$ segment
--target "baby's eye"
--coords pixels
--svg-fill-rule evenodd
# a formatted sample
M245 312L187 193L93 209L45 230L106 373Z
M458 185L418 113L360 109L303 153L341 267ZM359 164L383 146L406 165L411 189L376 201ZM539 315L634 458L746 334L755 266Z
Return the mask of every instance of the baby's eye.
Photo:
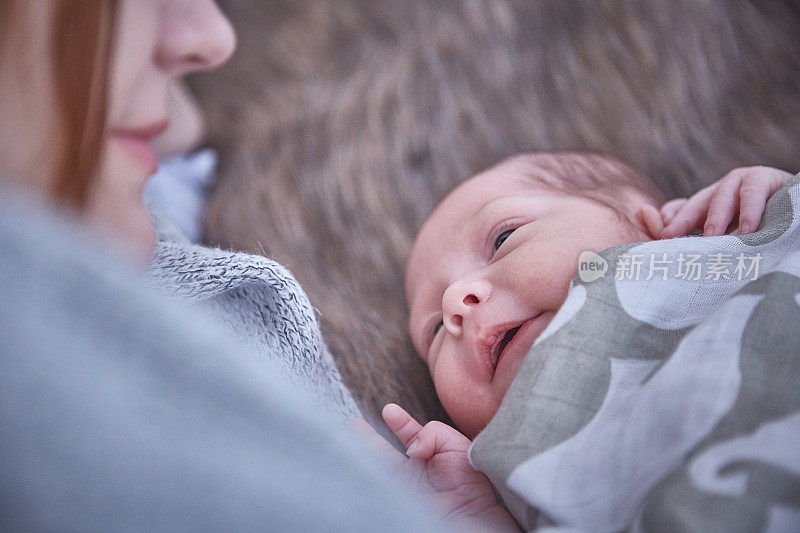
M494 245L494 252L496 252L502 245L505 241L516 229L517 228L511 229L502 232L496 239Z
M441 321L435 326L433 334L434 337L443 326L443 321Z

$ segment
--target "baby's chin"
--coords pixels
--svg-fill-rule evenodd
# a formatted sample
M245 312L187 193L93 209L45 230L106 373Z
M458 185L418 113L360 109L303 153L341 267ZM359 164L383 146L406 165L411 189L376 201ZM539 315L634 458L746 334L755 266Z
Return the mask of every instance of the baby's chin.
M493 395L487 407L483 412L475 411L472 419L464 420L459 426L460 430L467 436L472 439L488 425L499 409L504 398L519 373L526 358L536 342L549 325L557 311L546 311L524 323L505 348L498 361L492 383ZM454 417L454 422L459 423Z

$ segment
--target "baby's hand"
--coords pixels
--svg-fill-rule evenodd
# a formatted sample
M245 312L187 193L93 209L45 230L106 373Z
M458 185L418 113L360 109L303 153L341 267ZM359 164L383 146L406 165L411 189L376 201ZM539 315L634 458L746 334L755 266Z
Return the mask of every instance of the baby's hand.
M470 465L467 455L471 443L469 439L453 428L438 421L431 421L423 427L404 410L395 404L389 404L384 407L382 414L385 421L407 450L407 458L372 431L365 436L374 442L411 489L429 499L442 516L462 529L497 531L519 531L515 521L498 503L488 478ZM365 422L360 431L368 433L371 429Z
M661 238L670 238L683 236L694 230L702 228L704 236L717 236L725 234L729 229L738 234L750 233L758 227L767 201L781 186L794 176L790 173L770 167L755 166L734 169L721 179L702 189L689 199L683 198L675 199L665 203L660 210L648 206L639 213L652 234ZM733 220L738 212L738 221Z

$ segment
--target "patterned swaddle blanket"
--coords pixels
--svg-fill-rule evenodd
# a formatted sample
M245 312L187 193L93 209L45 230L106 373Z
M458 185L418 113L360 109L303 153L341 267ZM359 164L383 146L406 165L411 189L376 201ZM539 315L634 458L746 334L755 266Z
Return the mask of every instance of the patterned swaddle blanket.
M491 478L524 529L546 527L596 531L754 531L800 531L800 174L772 196L758 232L744 236L692 237L617 246L597 254L585 253L565 304L531 349L495 417L473 443L469 460Z

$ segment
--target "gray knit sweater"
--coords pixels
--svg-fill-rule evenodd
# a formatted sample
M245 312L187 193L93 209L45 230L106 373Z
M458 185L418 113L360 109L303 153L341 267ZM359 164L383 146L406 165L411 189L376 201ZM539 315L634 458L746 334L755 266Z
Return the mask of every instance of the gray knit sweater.
M252 349L254 353L288 380L291 386L298 387L309 393L315 406L345 421L361 415L322 339L314 311L305 293L290 272L281 265L264 257L193 245L161 226L161 237L154 260L147 269L147 278L159 287L178 297L201 303L213 312L221 324Z
M241 333L262 333L248 340L276 369L259 361L200 309L142 287L140 273L106 255L112 245L78 231L73 224L43 214L0 191L0 531L433 531L438 528L421 498L405 492L355 436L310 404L300 389L286 384L277 367L293 370L298 381L317 388L319 406L355 411L322 344L309 304L287 272L268 260L211 250L162 244L150 277L178 293L232 312L215 320L230 326L246 324ZM267 355L271 345L281 345L274 358Z

